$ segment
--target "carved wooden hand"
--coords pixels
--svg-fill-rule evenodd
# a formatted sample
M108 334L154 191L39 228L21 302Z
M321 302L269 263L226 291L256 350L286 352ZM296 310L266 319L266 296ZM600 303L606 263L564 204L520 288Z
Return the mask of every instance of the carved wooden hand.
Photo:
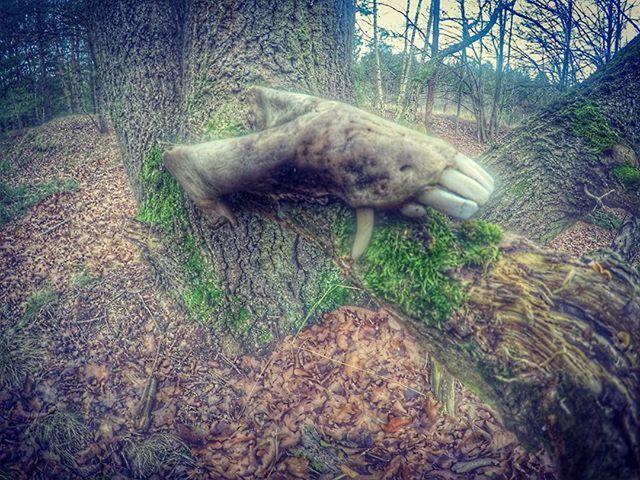
M371 236L373 225L373 209L399 209L405 216L418 217L426 214L425 206L430 206L457 218L466 219L472 216L488 199L493 190L493 179L477 163L458 152L444 141L407 128L343 103L261 87L253 87L246 93L252 107L253 122L259 131L245 136L193 145L176 147L165 153L165 165L197 205L213 214L227 218L231 223L235 223L234 216L221 198L225 194L241 191L272 190L294 186L298 188L335 195L357 210L357 231L351 256L356 259L365 251Z

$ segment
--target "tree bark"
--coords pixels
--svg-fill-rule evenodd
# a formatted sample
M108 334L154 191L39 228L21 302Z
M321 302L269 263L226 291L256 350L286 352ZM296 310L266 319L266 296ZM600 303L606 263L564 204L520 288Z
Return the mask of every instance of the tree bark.
M396 250L383 259L367 253L356 263L345 258L344 244L352 238L353 214L334 198L297 192L237 193L226 198L238 224L214 223L184 197L162 165L156 147L170 136L183 142L203 139L208 128L215 137L244 133L250 121L235 125L248 111L242 100L246 85L261 83L347 100L351 99L350 55L354 5L347 1L271 2L252 1L202 2L196 0L141 2L124 0L94 3L91 7L99 72L128 173L141 209L139 244L163 284L202 320L210 323L224 353L263 351L271 340L298 329L317 312L347 301L354 290L360 300L382 304L406 325L444 365L502 413L507 423L531 446L544 445L558 462L558 470L566 478L606 479L633 477L638 471L640 316L640 281L636 272L614 259L599 262L573 259L566 255L542 250L522 238L507 236L497 250L483 250L492 259L445 268L437 277L447 291L458 292L452 313L435 299L431 284L421 277L434 274L418 262L439 254L437 237L447 223L429 231L423 221L401 222L392 215L379 218L373 237L379 248L391 245L385 235L399 238L398 249L410 242L409 257L417 262L415 276L392 271L400 256ZM630 145L637 145L637 123L628 106L616 104L630 92L607 91L597 77L588 88L607 117L621 120L613 125ZM639 62L633 54L619 59L616 75ZM579 141L567 141L568 147L555 149L572 156ZM522 141L520 132L502 148ZM519 144L518 154L526 154L526 144Z
M640 99L640 37L636 37L603 69L579 86L568 92L562 99L526 121L502 142L487 152L478 160L499 179L495 193L483 214L484 218L539 242L548 242L567 227L592 210L595 200L585 192L600 196L614 189L614 193L603 198L604 204L624 208L633 213L639 211L640 203L637 193L625 191L613 174L617 161L614 153L617 144L640 153L640 110L634 107Z
M355 8L348 0L309 2L252 0L216 2L189 0L182 2L163 0L144 2L122 0L115 2L94 2L91 9L92 29L98 68L107 106L122 150L127 173L141 207L162 203L155 188L144 181L145 168L155 147L165 140L188 142L212 136L235 134L249 127L240 94L248 84L263 84L345 100L353 100L351 55ZM230 206L237 212L238 227L224 225L217 229L191 204L177 196L170 205L181 211L160 222L148 218L161 241L144 251L162 281L202 321L215 325L215 336L228 353L264 350L271 340L298 328L298 322L317 311L316 301L329 289L341 283L339 274L330 261L307 237L283 225L283 219L291 215L308 216L308 209L316 209L327 199L309 200L306 208L248 195L235 195Z
M611 246L612 250L619 254L624 259L631 264L638 258L640 258L640 217L633 215L629 215L621 225L616 233L616 236Z

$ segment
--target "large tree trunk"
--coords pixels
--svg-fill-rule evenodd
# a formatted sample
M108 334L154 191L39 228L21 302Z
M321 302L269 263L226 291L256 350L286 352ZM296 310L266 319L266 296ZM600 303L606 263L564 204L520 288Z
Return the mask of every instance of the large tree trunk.
M360 300L382 304L407 325L444 364L503 414L506 421L529 444L547 446L565 478L628 478L638 473L639 398L640 290L638 275L616 259L600 263L572 259L566 255L543 251L524 240L508 236L498 249L490 244L496 237L477 226L454 226L434 214L428 222L403 222L392 216L379 218L369 251L355 264L344 257L355 222L350 210L331 197L276 193L233 194L227 198L238 224L214 223L183 197L177 183L163 169L159 141L171 138L183 142L244 133L251 122L245 120L244 87L258 83L347 100L351 100L350 63L353 5L347 0L296 2L243 1L207 2L197 0L141 2L125 0L92 4L97 61L112 118L145 226L135 237L160 278L194 317L210 322L224 352L263 350L269 341L301 327L312 315L346 301L354 290ZM277 101L259 113L283 109ZM622 58L621 69L638 59ZM294 108L284 122L302 114ZM568 142L571 155L577 142ZM606 105L603 91L596 96Z
M612 173L619 162L636 162L633 151L640 152L640 110L636 107L640 99L640 37L637 37L606 67L560 100L528 120L500 144L483 155L480 160L500 180L497 189L483 216L510 230L523 234L537 241L548 242L565 228L591 211L596 205L593 196L599 197L614 190L603 198L604 205L627 209L636 215L640 215L640 197L632 191L624 189ZM628 155L619 155L620 151L631 149Z
M238 94L249 84L265 84L346 100L352 100L351 53L355 10L350 1L339 0L318 2L272 1L251 0L216 2L188 0L183 2L165 1L140 2L134 1L94 2L92 11L96 58L108 107L124 156L125 165L141 209L141 219L152 225L162 241L144 252L164 283L173 290L192 315L204 322L214 322L216 334L228 352L262 350L273 338L297 328L297 323L319 307L336 306L329 297L322 305L315 305L327 290L340 283L340 276L330 260L307 237L285 226L288 215L304 216L309 208L281 205L245 195L232 198L232 208L238 211L238 227L226 225L216 229L165 180L168 174L160 171L162 155L155 150L161 140L195 141L203 138L237 134L248 126Z

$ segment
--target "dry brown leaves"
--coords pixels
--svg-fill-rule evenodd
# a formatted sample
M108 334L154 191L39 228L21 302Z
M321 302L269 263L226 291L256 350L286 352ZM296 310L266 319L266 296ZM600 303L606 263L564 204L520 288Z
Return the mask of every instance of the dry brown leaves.
M578 221L551 241L548 245L552 248L570 253L576 256L581 256L595 250L609 247L615 238L615 231L610 231L592 224ZM624 214L618 211L611 211L623 218Z
M156 433L173 433L189 446L196 462L165 473L165 478L350 478L382 479L389 478L553 478L542 456L526 453L487 408L461 389L461 403L455 417L444 417L429 390L424 355L419 346L385 313L346 307L325 316L324 321L295 337L284 337L267 358L226 358L214 349L205 329L186 320L172 302L154 286L151 273L120 236L119 223L123 215L133 216L134 203L115 154L113 138L97 143L89 126L69 120L67 136L54 129L55 134L74 139L74 156L87 155L70 169L82 184L79 191L47 199L30 211L23 219L0 229L0 269L3 300L20 304L38 283L48 280L64 292L56 306L36 316L32 330L48 340L49 357L40 375L17 390L0 392L0 469L12 478L74 478L104 476L120 478L128 472L122 453L124 442ZM62 465L48 449L31 434L31 425L57 410L78 413L90 429L92 441L76 456L77 466ZM305 427L317 432L316 456L337 459L331 469L304 451L302 433ZM88 285L77 288L70 280L79 262L86 262L101 278ZM41 157L29 174L54 168ZM43 239L39 233L66 219L70 220ZM144 405L149 422L140 422L140 405Z
M122 219L135 215L135 204L118 154L114 135L99 137L90 121L85 118L72 117L51 122L39 128L37 135L45 145L36 150L27 143L9 150L7 157L17 169L15 173L24 182L42 182L59 178L74 178L79 184L78 190L53 195L28 211L25 216L4 226L0 231L0 302L20 310L20 304L30 294L47 283L58 289L66 287L80 270L87 269L94 274L102 275L123 267L136 257L135 249L122 235ZM20 158L12 158L20 151Z

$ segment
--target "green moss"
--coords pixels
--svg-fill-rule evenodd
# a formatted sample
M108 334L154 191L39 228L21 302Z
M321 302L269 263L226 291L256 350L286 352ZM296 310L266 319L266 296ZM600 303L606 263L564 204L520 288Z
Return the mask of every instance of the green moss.
M48 197L56 193L75 190L79 184L74 180L68 180L55 179L51 181L37 184L26 184L18 186L13 186L3 181L0 181L0 225L12 220L23 214L27 209Z
M617 133L610 127L607 119L602 113L596 104L590 100L572 103L560 113L569 121L569 126L572 132L577 136L583 139L588 145L593 153L600 154L615 144L618 137Z
M607 230L612 231L617 230L620 226L622 224L622 220L612 213L603 209L599 209L594 211L590 213L588 219L592 224Z
M245 307L239 307L231 318L231 322L230 326L232 330L236 332L245 333L249 328L251 324L251 319L252 317L250 311Z
M527 191L531 183L528 179L527 180L526 178L519 181L514 185L511 187L511 191L517 196L520 196Z
M496 225L481 221L474 221L461 224L457 231L457 236L462 248L461 255L461 260L464 266L479 266L484 267L498 260L501 255L497 246L502 237L502 230Z
M202 323L206 323L211 317L222 296L222 293L216 282L215 276L211 268L206 264L200 248L195 237L191 234L187 234L185 239L181 246L183 256L186 285L182 293L182 300L189 314Z
M445 322L454 309L462 305L465 297L461 284L450 274L463 266L485 266L499 258L499 251L495 244L502 238L499 227L480 221L469 222L456 226L450 223L444 215L431 210L427 220L415 223L395 218L388 219L381 225L377 225L370 245L358 264L358 272L367 288L381 300L397 305L407 314L434 326L438 326Z
M266 345L270 343L274 338L273 332L272 331L265 328L261 328L258 333L257 338L261 345Z
M162 149L155 146L144 159L140 178L145 196L139 207L138 219L143 222L162 227L165 233L174 236L179 236L188 229L188 219L180 185L163 167L164 153Z
M138 220L162 228L166 240L173 245L180 257L185 281L180 297L184 306L191 317L203 323L209 321L223 294L217 285L215 274L206 263L196 238L189 230L188 214L180 185L163 166L163 150L155 146L144 160L140 179L146 196L139 207Z
M626 188L634 188L640 186L640 170L638 167L628 164L623 165L619 165L613 168L612 171L613 176Z
M339 252L343 255L349 255L355 231L356 219L355 212L352 208L341 207L337 213L334 220L333 225L334 240Z

